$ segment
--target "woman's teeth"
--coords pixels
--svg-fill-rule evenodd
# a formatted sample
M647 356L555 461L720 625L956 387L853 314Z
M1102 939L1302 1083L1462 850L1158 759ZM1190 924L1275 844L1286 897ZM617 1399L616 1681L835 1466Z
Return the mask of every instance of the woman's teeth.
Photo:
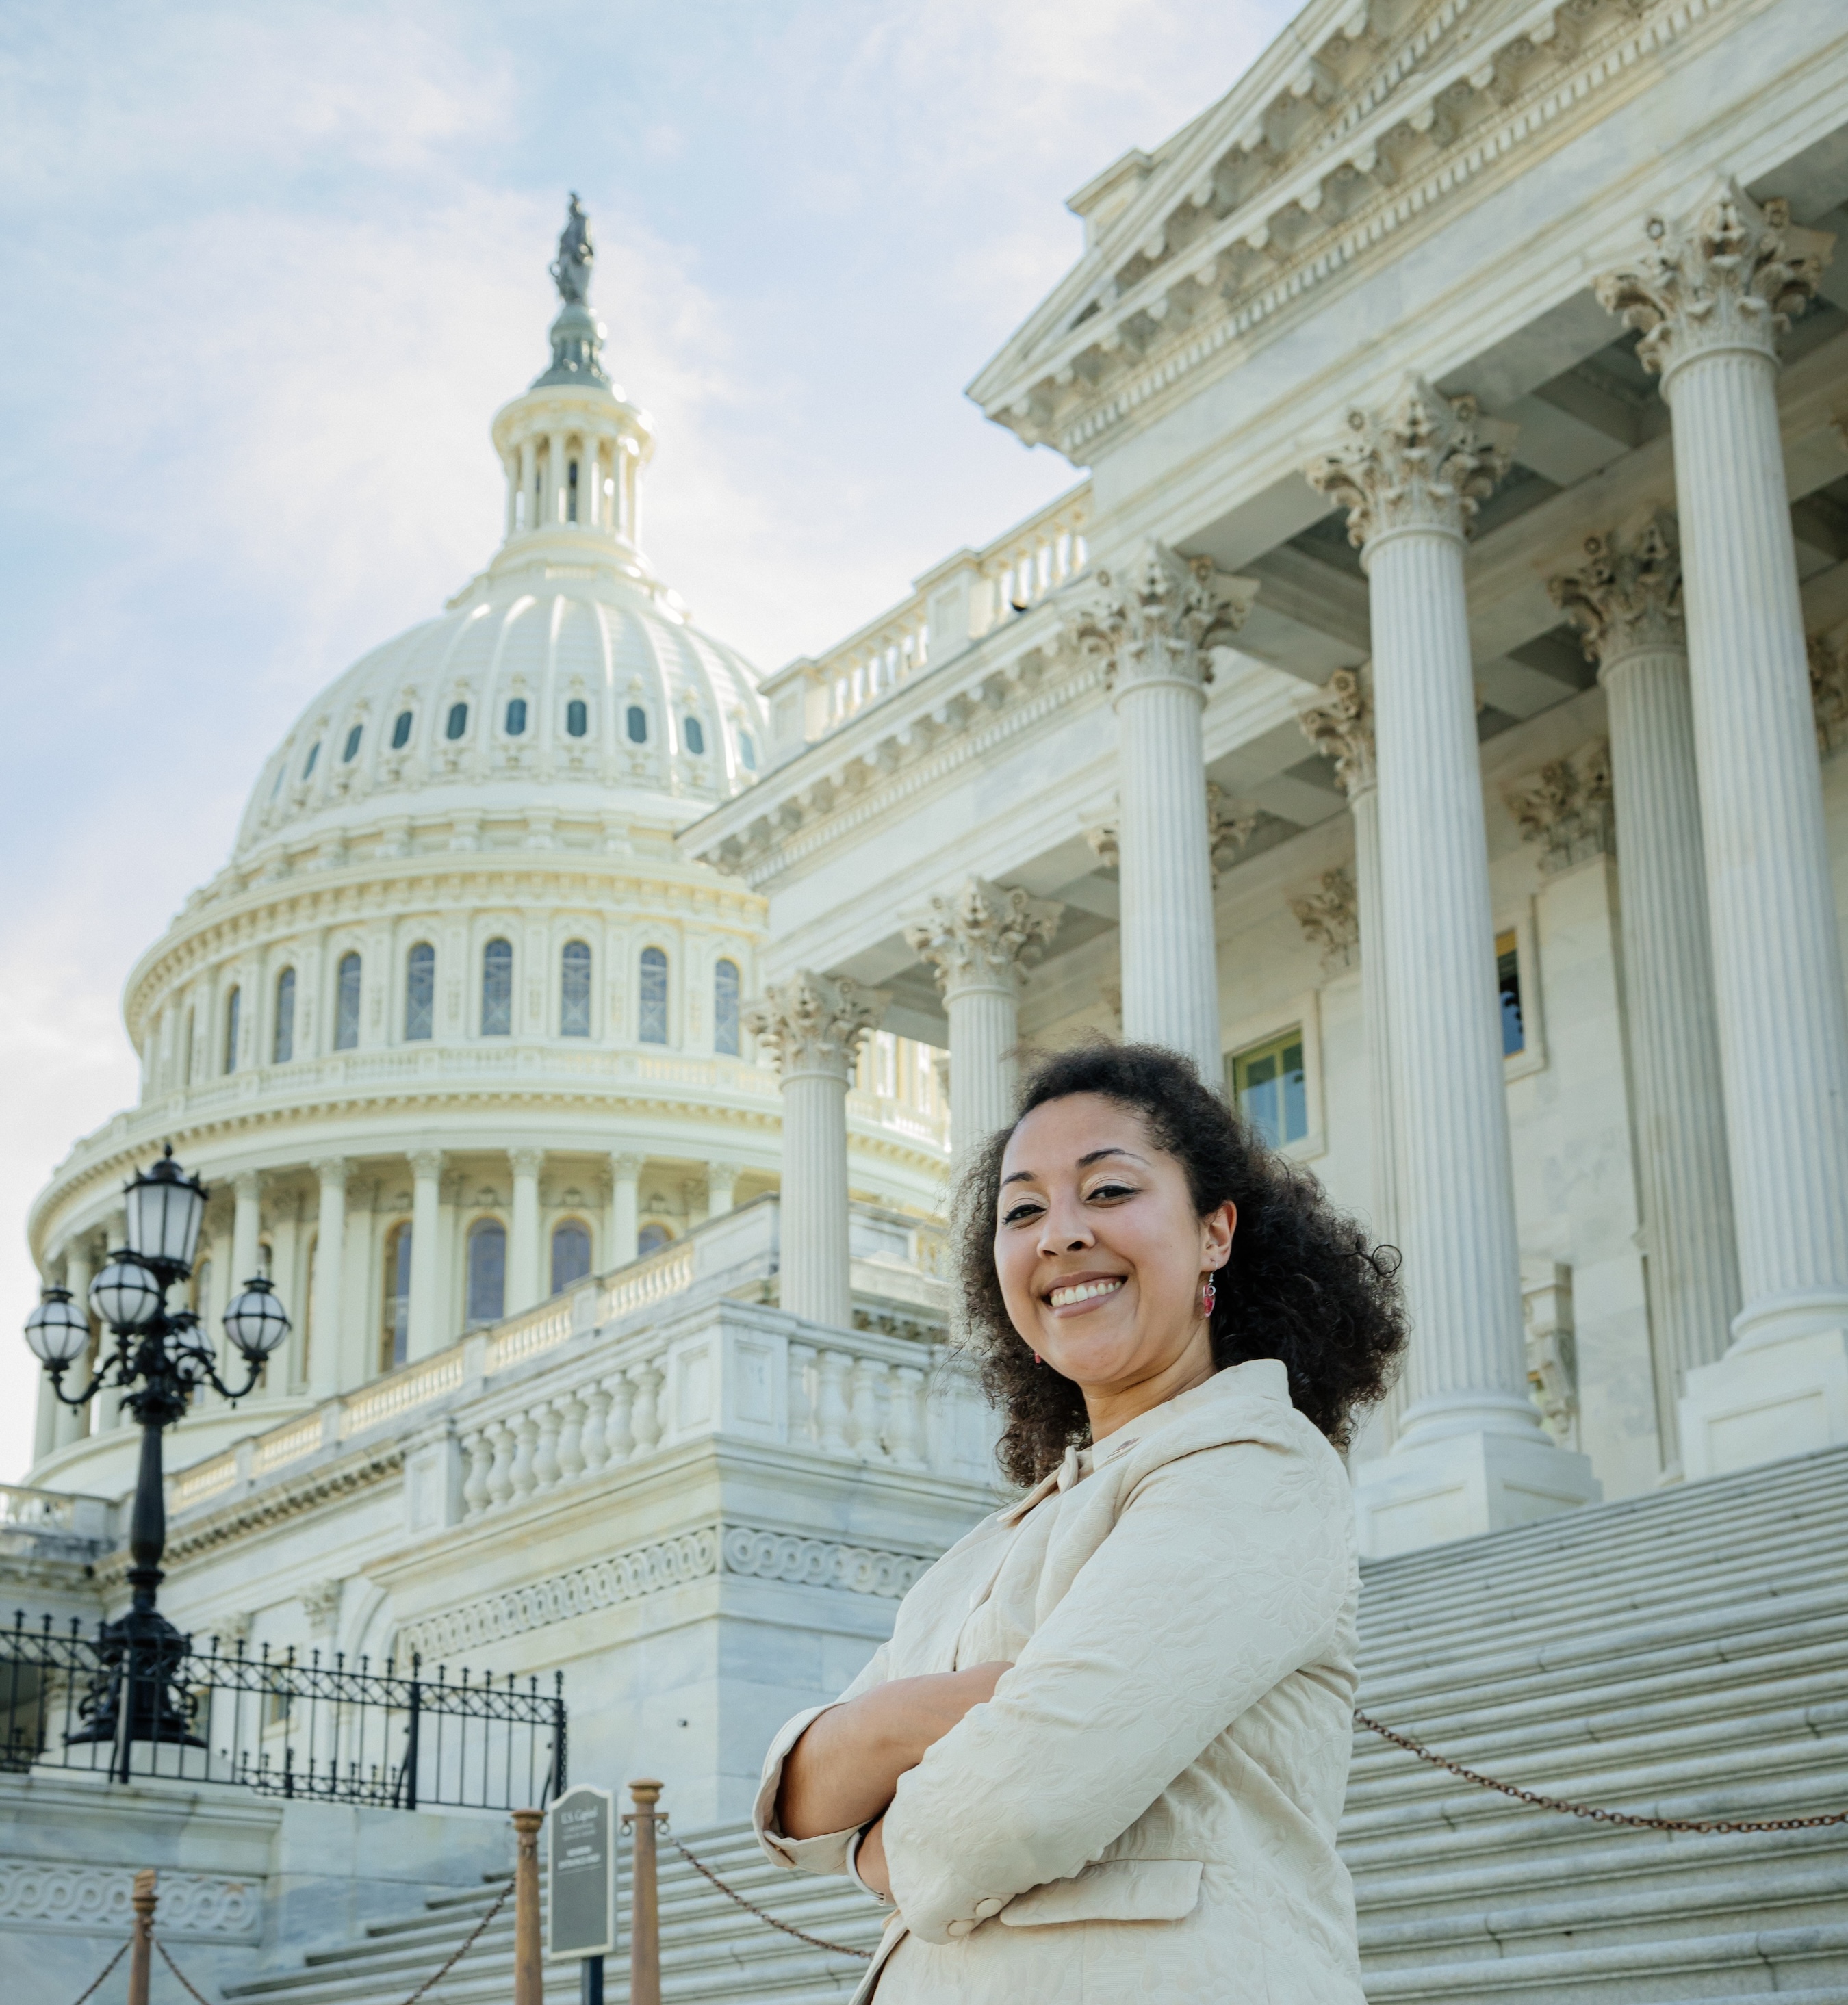
M1049 1295L1049 1304L1055 1308L1070 1305L1108 1294L1119 1290L1123 1284L1122 1278L1113 1278L1053 1289Z

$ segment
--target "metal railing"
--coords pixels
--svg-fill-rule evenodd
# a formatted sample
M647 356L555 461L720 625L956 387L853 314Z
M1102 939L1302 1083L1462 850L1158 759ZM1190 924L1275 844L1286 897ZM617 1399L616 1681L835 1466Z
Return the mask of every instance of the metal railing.
M502 1678L437 1666L433 1677L415 1656L407 1672L311 1651L307 1656L184 1639L184 1652L170 1662L144 1663L79 1631L56 1631L48 1615L33 1626L21 1611L0 1637L0 1771L99 1770L124 1782L148 1776L245 1786L264 1793L381 1807L509 1809L546 1802L565 1785L567 1726L560 1671L546 1691L536 1677ZM167 1705L121 1704L123 1684L162 1686Z

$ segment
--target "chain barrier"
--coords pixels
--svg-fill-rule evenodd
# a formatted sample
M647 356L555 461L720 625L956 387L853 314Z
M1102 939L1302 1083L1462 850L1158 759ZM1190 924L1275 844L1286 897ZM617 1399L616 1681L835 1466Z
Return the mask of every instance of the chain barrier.
M132 1940L123 1941L104 1969L75 2002L75 2005L85 2005L117 1968L132 1946Z
M1358 1724L1425 1762L1465 1781L1504 1795L1528 1805L1595 1821L1630 1828L1692 1834L1735 1834L1790 1831L1848 1824L1848 1811L1808 1817L1755 1821L1651 1817L1562 1800L1522 1788L1488 1776L1441 1755L1413 1738L1388 1727L1358 1708L1353 1715Z
M160 1938L150 1932L149 1940L174 1976L198 2005L211 2005L211 2001L206 2000L181 1971Z
M731 1901L764 1923L804 1943L830 1953L871 1961L874 1951L830 1943L774 1917L729 1886L669 1832L668 1840L686 1861Z
M403 2005L414 2005L455 1968L487 1930L514 1891L515 1883L511 1877L471 1933L447 1961L403 2000Z

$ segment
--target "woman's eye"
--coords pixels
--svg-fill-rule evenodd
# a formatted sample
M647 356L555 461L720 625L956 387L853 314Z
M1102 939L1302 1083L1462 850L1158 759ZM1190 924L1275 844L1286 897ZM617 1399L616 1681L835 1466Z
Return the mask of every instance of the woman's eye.
M1135 1195L1135 1187L1114 1183L1108 1183L1094 1188L1088 1195L1092 1199L1112 1199Z
M1039 1215L1041 1207L1036 1204L1027 1203L1014 1206L1002 1214L1002 1224L1009 1225L1021 1223Z

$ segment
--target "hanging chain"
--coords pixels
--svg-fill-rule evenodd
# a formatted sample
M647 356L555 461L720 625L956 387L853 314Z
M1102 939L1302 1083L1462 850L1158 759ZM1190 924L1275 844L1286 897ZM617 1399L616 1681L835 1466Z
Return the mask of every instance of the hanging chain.
M1391 1729L1357 1708L1353 1715L1358 1724L1428 1764L1465 1781L1504 1795L1528 1805L1596 1821L1630 1828L1692 1834L1733 1834L1790 1831L1848 1824L1848 1811L1810 1817L1755 1821L1697 1820L1652 1817L1567 1801L1519 1787L1477 1772L1438 1754L1416 1740Z
M484 1933L514 1891L515 1883L510 1878L469 1936L441 1967L407 1996L402 2005L413 2005L449 1973Z
M764 1923L812 1946L827 1952L870 1961L875 1953L870 1951L831 1943L810 1934L766 1912L732 1887L690 1852L669 1832L669 1841L687 1863L730 1900Z
M98 1976L75 2001L75 2005L84 2005L100 1987L119 1964L131 1947L131 1940L125 1940Z
M150 1932L150 1939L171 1973L198 2005L210 2005L210 2002L196 1989L180 1970L161 1940Z

